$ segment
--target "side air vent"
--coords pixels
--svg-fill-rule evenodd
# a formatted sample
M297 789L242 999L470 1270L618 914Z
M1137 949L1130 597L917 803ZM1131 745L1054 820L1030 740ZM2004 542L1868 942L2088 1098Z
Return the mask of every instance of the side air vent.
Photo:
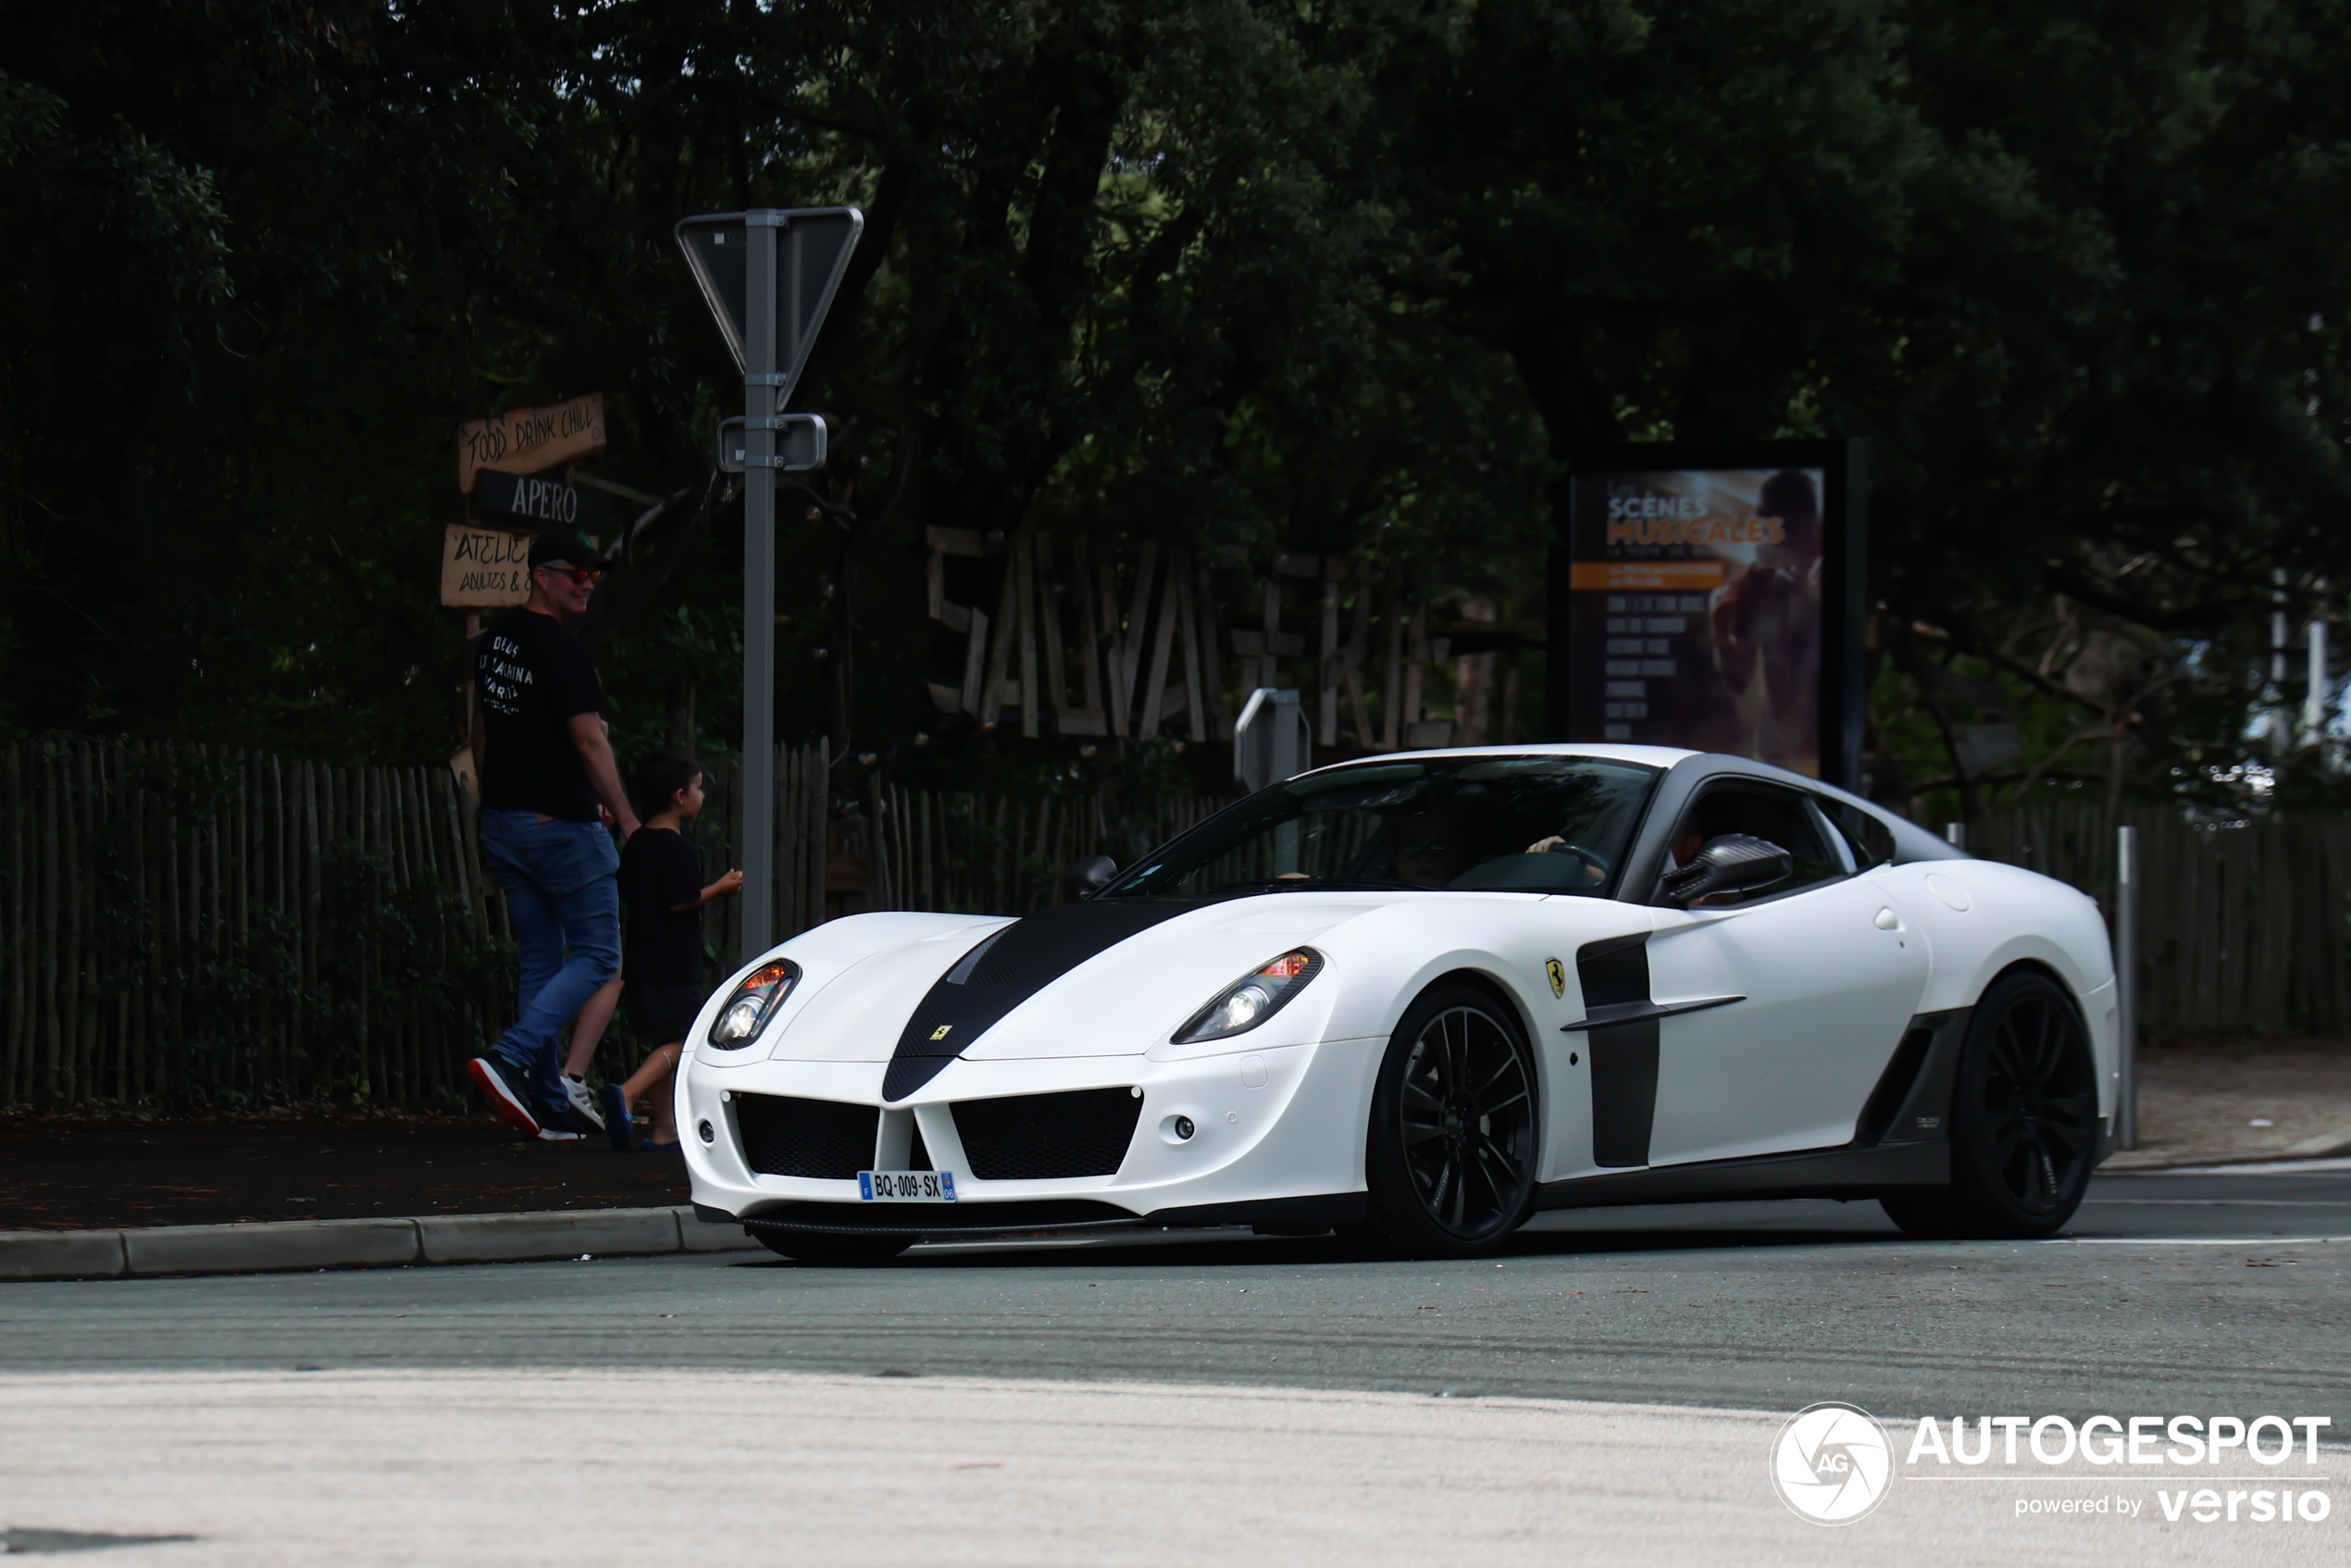
M877 1106L755 1094L737 1094L732 1103L746 1162L753 1170L765 1174L813 1179L853 1180L860 1170L870 1168L877 1141L878 1110Z
M1131 1088L1113 1088L1051 1094L958 1101L950 1106L974 1177L984 1180L1060 1179L1116 1174L1131 1142L1143 1103Z

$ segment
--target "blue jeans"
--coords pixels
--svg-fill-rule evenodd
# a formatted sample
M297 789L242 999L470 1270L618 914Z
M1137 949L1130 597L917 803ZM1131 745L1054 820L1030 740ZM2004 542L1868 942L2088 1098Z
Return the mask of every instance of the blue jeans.
M562 1058L560 1031L593 993L620 970L621 955L616 874L619 852L602 824L540 819L531 811L485 810L479 815L481 846L506 895L511 923L520 952L517 1020L492 1047L525 1076L537 1101L557 1112L568 1103L558 1079Z

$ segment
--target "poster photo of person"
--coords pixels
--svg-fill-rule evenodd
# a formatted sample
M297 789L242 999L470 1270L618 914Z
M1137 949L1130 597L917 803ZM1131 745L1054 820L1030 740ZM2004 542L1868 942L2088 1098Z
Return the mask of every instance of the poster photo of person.
M1790 467L1574 474L1570 485L1568 661L1570 740L1662 745L1737 753L1821 778L1822 762L1822 666L1824 634L1824 469Z

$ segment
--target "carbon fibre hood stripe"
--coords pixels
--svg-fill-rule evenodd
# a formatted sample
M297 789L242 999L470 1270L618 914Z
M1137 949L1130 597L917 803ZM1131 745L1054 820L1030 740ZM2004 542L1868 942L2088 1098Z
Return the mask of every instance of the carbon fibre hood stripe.
M884 1076L884 1101L900 1101L922 1087L1015 1007L1088 959L1149 928L1194 910L1230 901L1225 897L1090 900L1044 910L983 939L984 953L967 953L922 998L906 1025Z

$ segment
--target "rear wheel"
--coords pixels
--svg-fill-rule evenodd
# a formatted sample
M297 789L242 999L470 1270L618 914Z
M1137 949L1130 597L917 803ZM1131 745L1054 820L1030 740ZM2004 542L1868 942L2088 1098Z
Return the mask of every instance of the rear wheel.
M852 1265L880 1263L898 1255L912 1246L914 1237L787 1230L758 1227L751 1232L757 1240L778 1255L812 1264Z
M1516 1018L1483 990L1449 986L1425 994L1407 1014L1391 1039L1375 1087L1367 1150L1370 1227L1390 1247L1417 1258L1473 1257L1494 1251L1524 1221L1535 1198L1537 1138L1536 1079L1533 1059Z
M2095 1072L2085 1030L2070 993L2046 975L2021 970L1996 979L1975 1008L1960 1054L1950 1124L1951 1181L1941 1191L1887 1194L1880 1201L1891 1218L1911 1234L1944 1238L2035 1238L2052 1234L2071 1218L2085 1193L2096 1153L2096 1122Z

